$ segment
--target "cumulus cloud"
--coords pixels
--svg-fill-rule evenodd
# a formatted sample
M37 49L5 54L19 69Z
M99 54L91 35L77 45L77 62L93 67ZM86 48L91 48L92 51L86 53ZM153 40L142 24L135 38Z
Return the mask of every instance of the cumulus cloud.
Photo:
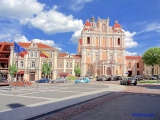
M126 55L129 56L133 56L138 54L136 52L132 52L126 51Z
M133 40L133 36L137 33L135 32L132 33L128 31L124 31L125 33L125 38L126 44L126 48L130 48L138 46L138 43L137 42Z
M81 34L81 30L75 32L74 33L71 38L70 41L75 44L79 43L78 42L79 37L80 39Z
M74 19L72 15L65 15L62 13L55 10L56 7L52 7L54 8L48 11L45 11L38 14L37 15L37 16L31 19L30 24L34 27L40 29L44 32L48 34L58 33L69 32L73 32L78 30L82 28L83 24L82 20Z
M40 3L36 0L0 0L0 6L1 4L0 11L0 15L13 18L17 19L23 24L27 23L30 19L30 18L35 17L33 16L37 14L42 11L43 11L45 5Z
M83 5L89 2L92 2L92 0L72 0L71 2L73 3L70 5L70 9L74 10L72 11L78 11L80 10L85 6Z

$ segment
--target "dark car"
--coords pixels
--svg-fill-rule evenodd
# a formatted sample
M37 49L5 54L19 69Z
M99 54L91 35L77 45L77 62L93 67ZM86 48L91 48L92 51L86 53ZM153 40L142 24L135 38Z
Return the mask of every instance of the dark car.
M50 83L65 83L69 81L65 78L59 78L55 80L50 81L52 82Z
M115 80L118 80L116 81L121 80L122 80L122 76L115 76Z
M120 80L120 85L128 85L132 84L136 86L137 84L137 80L134 78L122 78L124 79Z
M36 81L37 84L37 82L40 83L49 83L51 81L47 78L43 78L41 79Z
M96 80L99 81L108 81L109 80L109 76L107 76L103 75L99 77L98 76Z
M115 81L116 80L115 76L109 76L108 82L109 81Z

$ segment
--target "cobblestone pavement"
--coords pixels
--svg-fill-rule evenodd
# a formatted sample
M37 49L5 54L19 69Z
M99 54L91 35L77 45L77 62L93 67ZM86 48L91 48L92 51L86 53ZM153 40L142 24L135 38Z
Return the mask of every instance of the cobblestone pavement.
M74 106L71 107L63 110L51 113L48 114L35 120L160 120L160 85L156 84L139 84L136 86L126 86L126 89L118 93L114 93L95 99L91 101ZM98 84L119 84L119 81L108 81L106 82L98 82Z
M13 87L10 92L10 87L8 86L1 86L0 89L0 112L13 109L24 106L32 105L49 101L57 100L60 98L62 99L68 97L76 95L80 95L82 94L92 92L98 90L109 87L106 85L88 84L76 84L72 83L58 84L42 84L44 83L40 84L39 85L37 89L37 84L33 84L33 86L21 87Z

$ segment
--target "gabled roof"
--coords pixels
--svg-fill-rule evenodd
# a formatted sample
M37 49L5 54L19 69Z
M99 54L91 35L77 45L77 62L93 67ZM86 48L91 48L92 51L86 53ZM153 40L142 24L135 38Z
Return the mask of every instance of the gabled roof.
M75 58L81 58L81 55L70 55L73 56Z

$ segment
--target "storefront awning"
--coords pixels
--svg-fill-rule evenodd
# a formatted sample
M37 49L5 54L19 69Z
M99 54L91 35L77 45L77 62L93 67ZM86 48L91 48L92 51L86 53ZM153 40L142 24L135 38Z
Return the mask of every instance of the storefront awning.
M18 74L24 74L24 71L19 71Z
M61 72L63 73L58 73L59 76L67 76L68 74L69 73Z

